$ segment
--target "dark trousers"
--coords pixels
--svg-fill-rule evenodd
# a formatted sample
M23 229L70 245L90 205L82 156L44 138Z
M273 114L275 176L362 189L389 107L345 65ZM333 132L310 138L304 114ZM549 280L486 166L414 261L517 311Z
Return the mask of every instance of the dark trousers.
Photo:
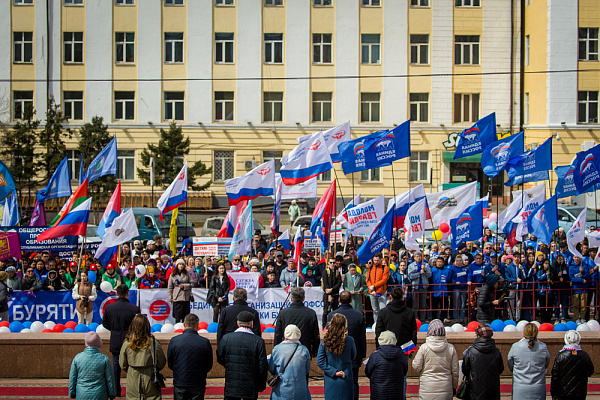
M550 323L552 315L552 307L551 307L554 302L554 300L551 294L545 295L538 294L538 299L540 306L540 318L542 323Z
M332 302L328 302L330 301L328 299L330 295L326 294L323 294L323 307L322 324L323 328L326 326L327 322L327 317L328 313L332 311L337 310L338 306L338 302L339 296L332 296Z
M183 322L184 318L190 313L190 302L188 301L179 301L173 303L173 309L172 313L174 320L175 318L175 323L182 322Z
M412 294L413 298L413 302L415 314L418 314L418 318L422 321L426 321L426 313L428 308L427 305L427 289L423 288L419 289L414 289Z
M359 368L361 367L354 367L352 368L353 378L354 398L356 400L360 399L359 398L359 386L358 382L359 374Z
M223 302L219 303L218 303L214 306L213 307L213 322L218 322L219 317L220 313L228 304L229 303Z
M205 387L180 387L174 386L174 400L204 400L205 391Z
M586 305L587 307L585 313L585 319L586 321L590 320L590 313L592 305L592 301L594 300L594 303L597 303L595 300L596 293L596 289L594 288L589 288L587 294ZM596 318L597 320L598 318L598 310L595 310Z
M121 389L120 380L121 372L121 368L119 364L119 359L120 353L111 353L112 355L113 376L114 376L116 392L117 397L121 397Z
M432 296L432 303L434 311L433 312L433 318L443 320L447 318L448 314L448 296L442 296L438 297Z

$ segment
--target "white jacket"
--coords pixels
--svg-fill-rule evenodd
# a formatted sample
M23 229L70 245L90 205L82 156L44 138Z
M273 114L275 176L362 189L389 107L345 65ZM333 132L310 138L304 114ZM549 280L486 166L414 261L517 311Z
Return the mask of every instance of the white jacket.
M420 374L419 385L419 398L423 400L452 400L453 396L453 391L458 385L459 369L457 353L453 345L448 343L445 336L430 336L426 338L426 343L420 347L412 364L414 371Z

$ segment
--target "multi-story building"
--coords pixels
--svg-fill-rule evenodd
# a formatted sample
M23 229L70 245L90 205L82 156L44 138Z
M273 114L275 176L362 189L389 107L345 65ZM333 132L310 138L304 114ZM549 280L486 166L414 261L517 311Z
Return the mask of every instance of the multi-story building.
M242 175L254 165L283 156L295 146L297 137L350 121L353 138L411 120L411 158L395 162L393 166L344 176L340 165L320 176L319 193L337 176L343 193L348 199L353 192L369 197L381 194L391 196L423 182L428 191L479 179L482 193L490 191L490 183L481 170L478 156L453 161L453 148L456 134L490 112L495 112L499 134L525 129L527 142L531 146L554 134L554 165L567 164L585 141L595 141L600 129L598 118L599 69L598 64L598 28L600 24L600 3L596 0L319 0L7 0L0 3L0 93L11 103L9 120L19 120L24 104L33 103L39 117L44 115L48 96L54 96L70 119L73 129L101 115L118 138L120 174L126 192L150 190L136 176L142 148L159 139L159 129L176 120L191 139L190 161L201 160L213 168L211 192L224 204L223 180ZM502 175L494 180L492 193L509 195ZM77 176L77 151L69 150L73 176ZM76 149L76 135L68 148Z

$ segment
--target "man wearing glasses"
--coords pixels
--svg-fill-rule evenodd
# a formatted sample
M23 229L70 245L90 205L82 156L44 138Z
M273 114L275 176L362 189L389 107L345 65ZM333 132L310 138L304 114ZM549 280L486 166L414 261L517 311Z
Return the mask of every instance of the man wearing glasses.
M342 278L339 269L336 268L334 256L329 256L327 260L327 267L322 276L323 302L323 307L324 307L322 319L322 326L325 327L327 322L327 316L330 311L335 311L338 307L338 303L339 293L342 282Z
M31 292L38 291L42 289L42 283L40 278L36 275L34 270L32 267L28 267L25 276L22 281L21 290Z

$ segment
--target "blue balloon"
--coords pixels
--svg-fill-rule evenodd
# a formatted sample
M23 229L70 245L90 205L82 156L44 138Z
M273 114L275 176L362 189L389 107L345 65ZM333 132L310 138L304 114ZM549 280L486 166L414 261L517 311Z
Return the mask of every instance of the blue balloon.
M22 323L18 321L12 321L9 326L9 330L13 333L18 333L24 328Z
M88 274L88 279L90 283L94 284L96 281L96 273L93 271L89 271Z
M96 332L96 331L99 326L99 324L97 323L90 323L87 327L89 331Z
M271 327L269 327L265 329L264 332L265 333L274 333L275 331L275 329Z
M507 319L504 323L505 326L511 325L515 326L517 325L515 321L510 319L508 321Z
M79 324L74 328L74 332L81 333L86 333L90 331L89 327L87 325L83 324Z
M64 330L63 329L63 333L72 333L76 332L72 329L68 328Z
M214 322L208 325L207 330L210 333L216 333L218 328L218 323ZM274 333L274 330L273 331Z
M23 327L29 329L31 328L32 322L30 321L26 321L22 323Z
M561 331L565 332L569 330L567 326L567 324L563 323L559 323L554 326L554 331Z
M577 330L577 326L576 322L572 321L568 321L567 323L566 321L566 326L568 330Z
M162 326L161 324L157 323L153 325L152 324L151 331L152 333L161 332Z
M427 332L429 327L429 324L422 324L420 328L419 327L419 332Z
M499 320L494 320L491 325L493 331L496 332L501 332L503 331L505 326L503 321Z

